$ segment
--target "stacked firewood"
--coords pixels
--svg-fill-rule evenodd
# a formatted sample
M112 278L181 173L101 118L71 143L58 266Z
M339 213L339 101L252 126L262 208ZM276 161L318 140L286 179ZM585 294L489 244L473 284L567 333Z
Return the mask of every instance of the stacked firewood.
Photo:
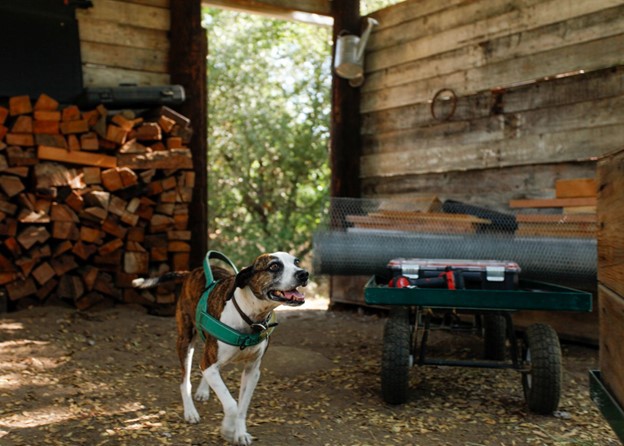
M106 299L122 302L146 304L170 304L176 299L171 289L160 288L153 292L138 292L130 286L133 278L163 273L167 271L188 269L190 248L189 209L195 177L189 143L192 131L188 119L165 106L138 116L131 110L112 112L100 105L94 110L82 111L75 105L61 107L58 102L46 95L41 95L33 104L28 96L11 97L6 107L0 105L0 286L4 287L10 300L43 301L53 296L72 302L78 309L86 309Z

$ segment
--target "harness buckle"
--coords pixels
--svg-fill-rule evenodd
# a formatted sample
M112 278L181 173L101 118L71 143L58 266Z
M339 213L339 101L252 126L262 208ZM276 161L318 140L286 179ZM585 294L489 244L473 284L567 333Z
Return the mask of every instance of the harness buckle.
M266 330L269 328L263 323L253 323L252 325L251 323L251 328L255 330L256 331L261 332Z

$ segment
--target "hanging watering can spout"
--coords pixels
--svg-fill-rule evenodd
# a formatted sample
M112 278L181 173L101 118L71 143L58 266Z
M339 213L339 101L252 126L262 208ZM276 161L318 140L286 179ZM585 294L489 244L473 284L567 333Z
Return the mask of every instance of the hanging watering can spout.
M376 19L368 17L368 21L367 26L361 37L357 53L357 59L363 67L364 54L368 40L372 31L373 26L379 25L379 23Z
M373 27L380 23L369 16L367 26L361 37L351 34L342 34L337 37L335 54L334 67L336 74L342 78L350 80L350 84L355 87L363 84L364 78L364 69L363 71L365 48Z

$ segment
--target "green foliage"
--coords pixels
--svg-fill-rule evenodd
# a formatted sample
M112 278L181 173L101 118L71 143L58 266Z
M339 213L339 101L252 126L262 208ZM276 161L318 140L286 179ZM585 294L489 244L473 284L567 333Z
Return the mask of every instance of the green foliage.
M209 45L208 69L209 111L208 195L210 248L223 251L237 264L248 261L260 252L282 250L301 256L310 251L312 233L326 211L329 183L328 152L331 75L330 71L331 29L207 8L205 15Z
M366 15L378 10L395 4L405 0L361 0L360 3L361 14Z

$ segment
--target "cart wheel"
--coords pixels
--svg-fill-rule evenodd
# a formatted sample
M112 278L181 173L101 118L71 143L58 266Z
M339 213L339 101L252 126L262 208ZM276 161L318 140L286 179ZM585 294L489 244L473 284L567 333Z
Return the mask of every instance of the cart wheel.
M506 343L507 339L507 326L505 316L498 314L483 314L483 320L484 356L485 359L501 361L505 359L506 355L507 347Z
M530 371L522 374L522 381L526 401L530 410L540 414L550 414L557 409L560 397L561 377L561 350L558 336L553 328L545 324L533 324L528 327L525 334L524 360L526 365L530 366Z
M411 329L409 321L409 312L407 307L394 307L390 312L389 317L385 325L383 339L383 348L381 370L381 387L383 400L390 404L402 404L407 400L407 396L409 384L409 369L411 365Z

